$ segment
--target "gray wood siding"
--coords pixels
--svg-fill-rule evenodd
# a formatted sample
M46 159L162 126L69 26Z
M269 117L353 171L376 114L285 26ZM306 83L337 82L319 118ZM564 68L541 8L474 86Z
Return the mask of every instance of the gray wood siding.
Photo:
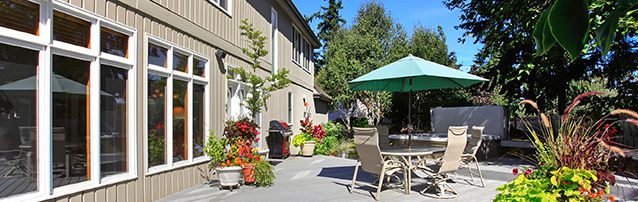
M266 35L270 35L270 8L275 7L279 14L279 31L278 56L280 67L289 69L293 85L274 94L268 102L268 110L262 114L263 133L267 132L268 121L275 119L285 119L287 115L287 92L294 92L294 116L296 120L301 119L304 110L302 101L304 97L314 107L312 93L314 76L293 63L291 59L292 49L291 45L292 35L291 20L278 4L270 0L233 0L232 15L228 15L207 0L64 0L68 3L125 25L135 28L137 32L137 63L136 69L138 91L137 106L137 151L132 153L137 155L137 171L138 178L89 190L85 190L56 198L50 201L152 201L202 183L211 176L207 171L207 163L202 163L151 175L146 175L146 161L144 144L144 120L147 113L144 109L143 92L146 88L143 83L147 78L145 49L147 45L145 34L155 36L210 58L209 84L210 88L210 119L209 127L219 134L223 129L226 95L226 65L231 64L237 66L249 67L248 59L240 50L249 44L241 38L239 27L241 19L247 19ZM214 54L218 48L230 53L223 62L218 62ZM268 56L259 73L265 75L270 73L270 56ZM295 134L299 127L298 121L294 121Z

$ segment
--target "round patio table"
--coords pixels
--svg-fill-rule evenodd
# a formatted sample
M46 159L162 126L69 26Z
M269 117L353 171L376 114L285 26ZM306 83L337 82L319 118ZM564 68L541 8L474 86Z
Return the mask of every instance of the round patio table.
M403 148L389 149L385 149L381 151L381 155L385 157L389 157L394 158L399 161L405 164L412 173L417 167L417 166L427 160L432 154L445 151L445 147L423 147L421 148ZM408 189L406 191L407 194L410 194L411 184L411 173L409 173L406 181ZM416 164L412 164L412 158L415 157L419 160Z

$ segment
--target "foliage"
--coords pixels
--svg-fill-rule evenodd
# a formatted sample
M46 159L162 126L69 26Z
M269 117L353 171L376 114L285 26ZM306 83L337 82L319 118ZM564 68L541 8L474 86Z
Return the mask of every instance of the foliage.
M225 159L226 155L224 155L226 146L227 144L228 146L227 139L223 138L220 138L214 135L214 132L211 131L209 135L208 139L203 149L204 153L211 159L209 166L211 168L215 168L221 165L222 162L225 162L226 158Z
M149 165L158 165L163 163L165 158L165 140L163 135L165 130L163 125L159 122L155 127L150 129L149 132L148 140L148 144L149 152L148 150L149 160Z
M273 166L268 162L266 161L258 161L253 165L255 166L254 170L255 174L255 186L260 187L264 187L272 185L274 182L275 178Z
M295 136L292 141L292 145L296 147L300 147L302 145L307 141L310 141L312 139L310 135L306 133L302 133Z
M258 154L258 148L252 147L252 141L248 140L241 140L237 142L238 150L238 156L240 157L243 164L253 164L259 161L261 161L262 156Z
M610 133L609 127L623 121L617 121L608 125L605 124L605 119L610 115L614 115L625 114L634 116L634 119L628 119L627 122L632 122L638 115L634 112L627 110L616 110L597 121L589 120L584 117L571 114L573 109L578 105L583 98L594 95L603 94L599 92L591 92L579 95L565 111L558 122L550 120L538 107L536 103L530 100L524 100L520 104L528 104L537 110L542 126L538 129L534 129L528 122L528 128L532 142L536 150L534 158L537 162L541 162L550 167L557 168L565 167L573 169L584 169L596 171L597 176L612 185L616 182L612 174L616 171L609 164L609 160L614 153L624 156L624 150L614 145L609 135ZM599 183L599 187L607 185Z
M336 153L336 147L338 143L338 141L337 137L333 136L327 136L322 139L322 141L317 144L315 148L315 154L324 155L331 155Z
M368 121L368 119L361 118L357 118L353 120L352 125L354 127L369 127L370 125Z
M312 121L307 116L304 120L300 120L300 125L301 125L300 129L302 133L302 134L306 134L309 135L310 139L315 140L322 143L322 139L325 137L326 133L322 125L313 125Z
M255 138L260 134L259 130L259 126L255 123L246 117L244 117L237 120L230 120L226 121L224 129L224 135L229 139L234 140L238 139L247 140L254 140L255 142L259 140L259 138Z
M526 170L526 172L521 174L513 181L507 184L498 187L497 189L500 193L496 197L494 201L602 201L608 198L613 199L613 196L609 195L609 185L602 188L593 188L592 186L598 179L595 171L583 169L573 169L566 167L561 167L560 169L552 171L546 175L533 175L539 170ZM517 171L513 173L517 176Z
M309 21L311 21L314 19L319 19L322 21L317 24L317 28L319 31L317 35L323 46L318 53L315 53L314 57L315 65L315 71L319 70L325 65L325 61L324 57L325 53L325 48L326 44L332 40L334 34L337 30L341 29L346 22L346 20L342 18L339 12L343 8L341 0L328 0L328 6L322 6L320 11L317 12L310 16Z
M598 115L608 114L614 107L614 100L618 95L618 90L608 88L608 83L606 79L600 78L593 78L589 80L571 81L569 84L569 88L567 92L568 96L574 98L581 94L589 92L600 92L605 93L598 96L585 98L590 101L580 104L572 109L574 114L578 114L587 115L591 117Z
M249 42L249 47L245 48L242 48L242 52L247 55L250 59L252 71L248 71L242 67L229 69L229 71L239 76L240 81L248 84L247 92L249 96L246 97L242 105L246 106L250 113L251 119L256 119L257 115L266 107L267 100L271 97L271 93L287 87L292 82L287 78L289 71L284 68L277 68L278 72L273 72L265 77L258 76L257 69L261 68L261 64L260 60L268 54L268 52L265 46L267 38L261 31L255 29L252 23L249 23L247 19L243 19L240 27L242 36L246 37Z
M378 2L368 2L360 7L351 27L340 29L334 32L331 40L325 46L325 65L317 74L315 80L319 86L327 92L334 100L332 105L340 111L346 127L351 128L350 120L356 110L364 111L363 115L374 125L383 118L391 102L391 93L384 92L351 91L347 82L391 62L390 51L389 47L393 44L393 39L397 29L391 17ZM366 109L359 109L361 104Z
M614 40L621 19L634 11L638 11L638 0L597 1L577 0L578 1L554 0L542 13L535 26L534 35L538 52L540 54L544 53L557 43L568 52L571 58L574 59L579 55L590 40L587 36L590 31L590 6L601 6L604 4L610 4L611 9L594 16L599 19L604 18L595 32L596 36L595 40L602 52L603 56L607 55Z
M323 126L326 134L326 136L330 136L337 137L337 139L345 139L349 138L347 129L341 124L337 122L334 122L330 121L322 125Z
M543 101L538 103L540 107L555 109L559 112L563 112L569 103L567 92L570 81L579 80L589 80L599 77L608 81L607 88L618 89L620 95L611 104L616 108L625 108L636 109L637 101L630 96L636 93L638 81L635 77L638 73L638 58L632 56L638 53L638 45L635 39L638 11L621 18L618 28L618 33L613 39L609 54L602 54L601 50L590 43L586 45L584 50L573 60L566 51L558 46L554 46L541 55L536 54L535 40L529 36L539 36L534 34L535 27L544 9L549 7L553 1L514 0L506 1L458 0L444 0L446 6L451 9L458 9L461 13L461 24L456 27L465 30L463 38L459 39L462 43L469 38L474 38L474 43L480 43L484 46L476 56L475 63L471 71L485 78L491 78L491 85L485 84L480 87L487 93L497 86L502 86L502 91L510 100L516 100L522 97L539 100L542 96ZM615 7L615 1L589 0L590 29L596 30L601 27L607 13ZM594 32L590 31L585 40L590 41L595 38Z

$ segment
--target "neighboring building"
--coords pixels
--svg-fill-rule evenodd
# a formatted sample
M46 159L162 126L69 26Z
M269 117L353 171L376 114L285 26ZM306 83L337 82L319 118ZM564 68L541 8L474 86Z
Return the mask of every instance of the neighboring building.
M268 108L260 117L262 134L266 134L268 120L284 119L292 123L297 131L298 121L304 114L304 100L313 106L314 72L310 54L320 43L290 0L4 0L0 0L0 200L23 201L55 200L62 201L151 201L201 183L209 177L207 158L200 150L211 129L220 135L225 119L246 113L239 103L245 95L242 83L226 78L229 67L249 67L249 58L240 51L249 44L240 35L240 20L247 19L268 36L271 53L263 63L259 73L265 75L279 68L290 69L291 86L286 89L276 92L268 102ZM259 144L265 148L263 136Z
M328 116L330 108L330 105L333 99L321 88L319 86L315 85L314 91L313 93L315 110L314 119L317 123L325 123L329 121L329 117Z

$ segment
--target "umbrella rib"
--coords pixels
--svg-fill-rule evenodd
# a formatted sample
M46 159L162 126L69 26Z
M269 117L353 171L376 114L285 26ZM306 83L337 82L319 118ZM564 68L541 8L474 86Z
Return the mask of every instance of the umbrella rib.
M451 81L457 85L461 88L462 88L466 87L457 82L453 79L449 78L446 78Z

